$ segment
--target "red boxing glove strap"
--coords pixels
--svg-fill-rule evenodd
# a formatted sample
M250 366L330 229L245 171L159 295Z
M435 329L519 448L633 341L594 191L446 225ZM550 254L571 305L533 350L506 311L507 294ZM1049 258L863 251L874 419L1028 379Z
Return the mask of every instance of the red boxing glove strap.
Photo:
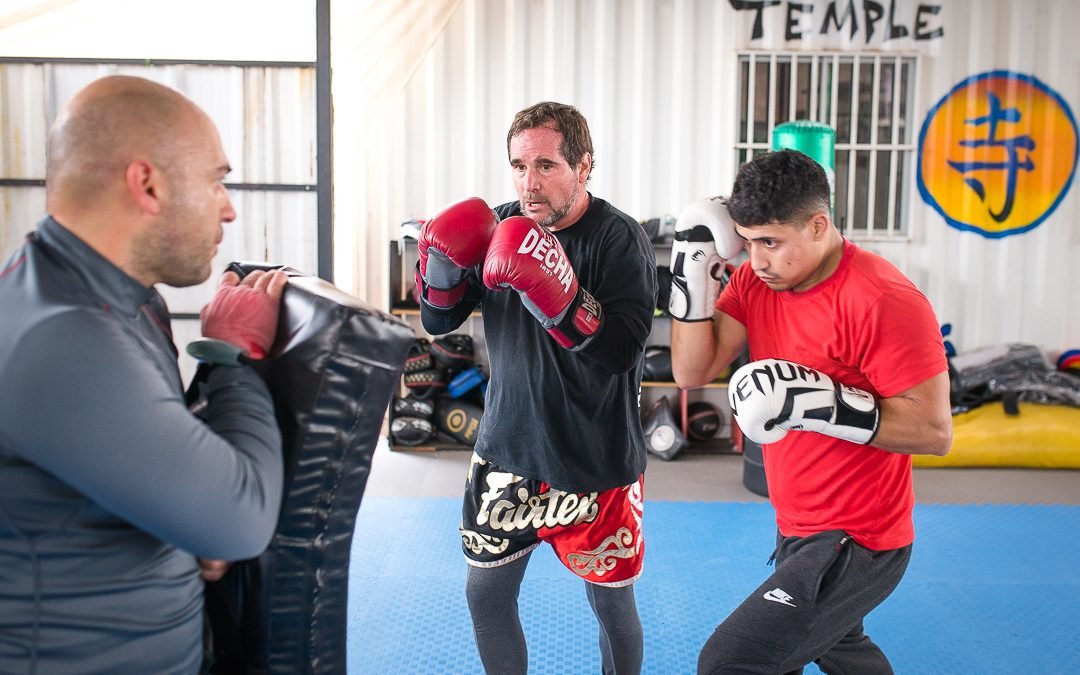
M427 283L418 270L415 275L415 282L421 290L420 296L429 306L439 309L450 309L457 305L463 298L468 286L467 280L462 281L452 288L444 289L434 287Z
M426 287L424 295L430 305L441 308L450 308L456 305L462 300L467 285L464 282L453 288L449 289L439 289L431 287Z
M560 346L575 351L582 349L588 344L601 328L603 317L601 304L587 291L579 287L576 296L559 321L556 325L548 329L549 334L553 337Z

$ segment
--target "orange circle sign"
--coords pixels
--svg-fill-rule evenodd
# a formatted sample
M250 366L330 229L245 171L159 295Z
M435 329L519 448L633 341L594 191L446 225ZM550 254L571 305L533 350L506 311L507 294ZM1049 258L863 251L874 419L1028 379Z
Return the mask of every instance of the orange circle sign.
M963 80L930 110L920 132L918 182L923 199L957 229L976 232L988 238L1000 238L1034 229L1053 212L1070 187L1080 149L1076 122L1069 107L1057 93L1032 76L1004 71L992 71Z

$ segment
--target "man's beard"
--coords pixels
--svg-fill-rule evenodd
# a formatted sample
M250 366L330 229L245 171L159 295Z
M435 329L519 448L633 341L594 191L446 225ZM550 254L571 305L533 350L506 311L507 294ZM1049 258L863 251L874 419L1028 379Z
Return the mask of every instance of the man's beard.
M549 201L548 203L552 210L550 215L542 220L535 221L542 227L548 229L567 215L576 203L580 190L579 186L575 185L574 191L566 201L561 208L556 209ZM526 199L522 198L519 202L522 212L525 212L525 203Z
M146 232L133 244L140 271L154 278L156 283L163 283L172 287L181 288L197 285L205 281L211 273L212 242L194 239L191 219L183 220L185 212L175 204L164 214L164 222Z

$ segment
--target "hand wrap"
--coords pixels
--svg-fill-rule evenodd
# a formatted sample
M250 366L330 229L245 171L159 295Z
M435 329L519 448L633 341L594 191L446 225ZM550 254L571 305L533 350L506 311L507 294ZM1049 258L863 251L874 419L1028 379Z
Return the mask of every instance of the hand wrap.
M275 339L280 302L265 291L245 285L221 285L217 289L213 298L200 314L203 336L224 341L243 349L252 359L260 359L266 356Z

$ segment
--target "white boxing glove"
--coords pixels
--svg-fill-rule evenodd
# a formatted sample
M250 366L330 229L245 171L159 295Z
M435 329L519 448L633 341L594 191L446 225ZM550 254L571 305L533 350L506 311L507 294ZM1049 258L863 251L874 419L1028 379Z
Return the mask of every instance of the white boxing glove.
M876 434L880 420L879 407L874 397L866 391L834 382L830 377L814 369L784 360L766 359L747 364L737 370L730 379L728 395L734 419L747 437L760 444L777 442L791 430L813 431L859 444L869 444Z
M674 319L687 322L709 320L714 316L716 299L721 289L721 276L725 262L738 254L744 248L744 243L735 230L734 225L721 198L716 197L691 203L681 211L676 221L671 257L672 285L668 310Z

